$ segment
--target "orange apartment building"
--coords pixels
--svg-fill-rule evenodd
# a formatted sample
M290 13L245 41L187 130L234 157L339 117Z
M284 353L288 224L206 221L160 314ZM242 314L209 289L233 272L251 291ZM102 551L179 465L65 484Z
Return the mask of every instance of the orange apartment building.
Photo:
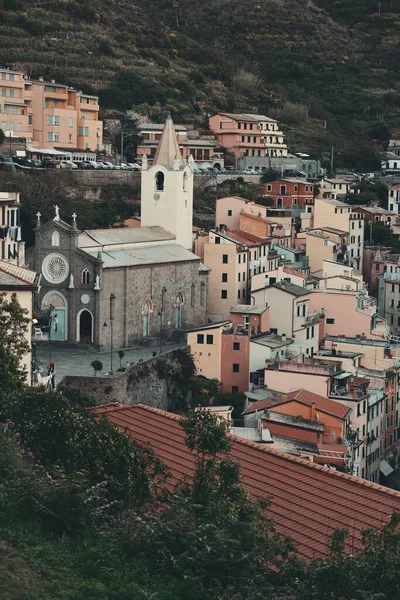
M54 149L76 155L70 157L76 160L83 160L86 156L85 151L97 152L102 150L103 140L103 125L99 118L99 108L98 97L85 94L63 84L59 84L54 81L32 80L25 78L23 74L0 68L0 84L1 92L0 99L1 127L8 137L25 138L27 143L34 149Z
M216 379L221 383L220 392L225 393L238 393L247 391L249 384L249 370L250 340L252 335L268 330L269 326L268 308L244 305L237 305L232 307L230 314L231 319L217 323L213 323L191 329L187 336L187 341L193 355L198 375L211 379Z
M234 154L237 159L243 156L274 157L286 157L288 152L287 146L284 140L284 136L277 121L263 115L220 113L209 118L209 125L211 130L217 138L220 146L230 153Z
M183 160L188 160L191 155L199 168L206 166L210 166L219 169L224 167L224 162L223 153L215 151L218 144L217 140L211 136L206 138L194 137L189 137L189 132L188 128L182 125L174 125L175 132ZM150 162L154 158L164 125L155 123L143 123L137 126L143 141L137 146L137 158L140 162L145 154Z

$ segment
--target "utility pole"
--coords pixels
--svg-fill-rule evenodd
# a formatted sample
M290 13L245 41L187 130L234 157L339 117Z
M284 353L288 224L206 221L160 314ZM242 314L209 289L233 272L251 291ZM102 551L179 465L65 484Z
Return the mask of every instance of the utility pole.
M334 147L332 144L331 151L331 174L333 177L334 173Z
M121 141L120 158L120 163L121 165L123 161L123 157L124 139L124 133L125 132L121 131Z

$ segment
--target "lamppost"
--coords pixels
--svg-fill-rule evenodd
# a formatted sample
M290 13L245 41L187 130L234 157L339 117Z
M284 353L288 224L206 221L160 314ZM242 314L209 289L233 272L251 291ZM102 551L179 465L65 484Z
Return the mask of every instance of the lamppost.
M110 351L110 361L111 365L110 374L113 374L113 330L114 310L115 294L111 292L109 299L110 306L109 311L109 318L106 318L104 322L103 327L107 327L107 321L109 321L110 325L111 344Z
M120 163L121 165L123 161L124 143L124 137L130 137L136 133L134 132L127 132L121 131L121 135L120 154Z

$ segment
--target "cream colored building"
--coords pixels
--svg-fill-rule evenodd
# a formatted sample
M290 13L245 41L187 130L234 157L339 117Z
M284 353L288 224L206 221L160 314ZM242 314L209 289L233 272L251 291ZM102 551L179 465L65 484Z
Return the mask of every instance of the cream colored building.
M338 200L330 199L316 198L314 208L314 229L320 228L322 230L327 227L342 231L343 232L348 232L348 243L344 250L343 261L354 267L362 273L363 261L364 239L364 228L365 222L362 214L355 212L353 207Z
M266 290L266 300L269 306L270 324L270 331L277 334L294 340L293 345L297 347L298 352L311 357L318 351L319 343L319 326L320 318L319 313L313 312L310 306L311 291L307 289L285 281L270 286Z
M25 243L22 241L21 232L19 211L20 207L20 194L16 192L0 192L0 260L6 261L23 267L25 263Z
M222 227L211 231L207 236L199 237L195 243L195 253L201 257L206 266L210 269L209 284L209 316L211 320L217 321L229 318L231 307L239 302L243 304L250 303L250 280L252 276L268 271L268 262L277 261L276 254L271 258L269 249L270 245L268 241L238 230L231 231Z
M9 262L0 261L0 294L5 294L6 301L9 301L15 293L20 306L26 311L26 316L29 320L29 322L25 336L27 342L30 350L26 355L21 358L21 366L25 368L26 372L26 382L30 385L32 381L32 319L33 303L34 295L37 291L40 278L34 271L24 268L18 266Z
M103 123L99 119L99 105L97 96L91 96L66 85L57 83L53 80L47 82L42 79L36 80L30 80L23 73L4 69L0 69L0 119L1 127L8 137L25 138L27 143L34 148L49 149L58 149L79 154L79 150L101 151L103 142ZM85 156L75 156L76 160L83 160Z

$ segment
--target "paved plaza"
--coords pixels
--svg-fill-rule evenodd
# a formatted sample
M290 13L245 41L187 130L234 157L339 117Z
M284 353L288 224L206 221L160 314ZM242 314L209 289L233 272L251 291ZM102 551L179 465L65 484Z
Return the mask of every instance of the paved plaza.
M94 372L90 365L93 360L98 360L102 362L103 366L103 370L96 375L99 377L106 377L111 368L111 357L110 350L103 352L97 352L82 348L58 347L44 343L37 345L36 357L43 366L43 370L46 370L49 362L55 363L55 368L57 383L60 383L64 376L68 375L83 376L93 376ZM160 350L159 346L152 346L148 347L137 347L132 349L124 350L125 355L122 361L122 366L126 367L131 364L141 361L145 361L153 357L153 353L159 356ZM165 343L162 347L162 353L168 352L175 349L183 348L187 345L183 343ZM114 376L119 374L115 371L120 367L120 361L118 355L118 350L113 350L113 364Z

